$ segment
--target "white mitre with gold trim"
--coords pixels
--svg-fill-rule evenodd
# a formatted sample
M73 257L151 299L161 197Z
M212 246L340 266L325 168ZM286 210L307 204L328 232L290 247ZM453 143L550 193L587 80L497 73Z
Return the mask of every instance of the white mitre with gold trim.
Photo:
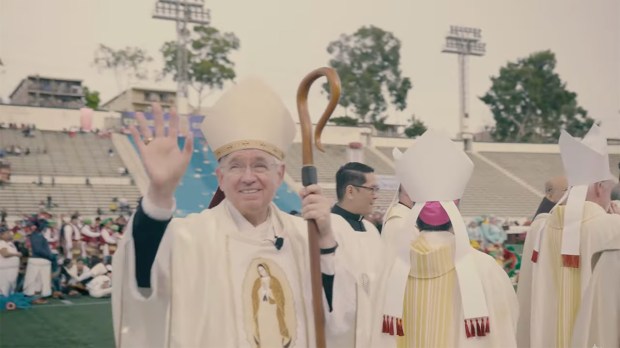
M202 124L201 128L210 147L218 160L235 151L245 149L260 149L282 160L290 147L295 136L296 128L290 113L279 96L266 84L258 78L247 78L242 80L223 94L209 111Z

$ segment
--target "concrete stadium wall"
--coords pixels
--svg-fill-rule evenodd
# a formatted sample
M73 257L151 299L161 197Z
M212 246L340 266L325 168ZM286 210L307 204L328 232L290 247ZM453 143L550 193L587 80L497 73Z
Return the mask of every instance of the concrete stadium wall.
M50 108L0 104L0 122L23 124L35 124L38 129L43 130L61 131L73 127L80 127L80 110L72 109ZM350 127L327 125L324 129L321 137L323 144L346 145L352 142L361 142L364 146L385 147L397 147L406 148L412 144L412 139L393 137L371 137L372 131L369 127ZM472 152L508 152L531 153L559 153L558 144L493 143L485 142L474 142L472 146ZM94 111L92 115L92 128L105 129L120 125L121 113L110 111ZM608 145L609 154L620 154L620 144ZM294 142L301 142L301 132L298 126Z
M479 143L473 143L472 148L473 152L505 152L512 153L516 152L521 153L560 153L558 144L538 144L516 143L493 143L481 142Z
M61 130L80 126L80 110L55 108L20 106L16 105L0 104L0 122L22 124L35 124L38 129L42 130L63 131ZM104 111L94 111L92 115L92 128L106 129L113 123L120 121L120 114L116 112Z
M133 185L131 178L124 177L120 178L106 177L89 177L90 183L94 185ZM41 177L30 175L11 175L11 183L23 183L27 184L32 183L37 183L40 177L42 184L51 185L52 181L52 176L41 176ZM86 176L54 176L54 184L60 184L83 185L85 184Z
M375 147L389 147L408 148L413 143L413 139L409 138L385 137L373 137L371 141L371 145Z
M558 144L538 144L516 143L491 143L481 142L479 143L473 143L472 148L473 152L494 152L517 153L559 153L560 151ZM609 154L620 154L620 145L609 145L607 147Z
M479 142L474 142L472 145L472 152L494 152L517 153L558 153L560 152L558 144L539 144L517 143L501 143ZM378 137L372 137L371 141L371 145L377 147L409 147L412 143L412 139L406 138ZM620 154L620 145L614 144L607 147L609 154ZM455 140L455 143L460 143L460 141Z

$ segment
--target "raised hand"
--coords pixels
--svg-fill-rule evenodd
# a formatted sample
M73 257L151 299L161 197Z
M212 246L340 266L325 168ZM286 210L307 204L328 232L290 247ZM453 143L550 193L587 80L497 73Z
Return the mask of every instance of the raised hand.
M178 145L177 138L179 134L179 117L175 110L171 110L168 133L165 135L163 113L160 104L154 103L153 107L155 135L153 135L148 126L146 119L142 113L136 113L136 119L140 128L140 133L134 125L129 128L140 153L142 163L150 180L147 196L152 203L161 208L172 208L174 192L187 168L193 151L193 140L191 132L187 130L185 145L182 151Z

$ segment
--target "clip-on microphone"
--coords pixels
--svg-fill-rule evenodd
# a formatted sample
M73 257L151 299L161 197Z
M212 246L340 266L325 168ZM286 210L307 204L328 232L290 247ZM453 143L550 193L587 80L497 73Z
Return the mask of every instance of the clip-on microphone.
M283 246L284 242L284 238L276 235L275 234L274 239L266 239L263 241L268 241L274 244L275 248L278 250L280 250Z
M279 250L283 247L284 239L283 237L275 236L274 244L277 250Z

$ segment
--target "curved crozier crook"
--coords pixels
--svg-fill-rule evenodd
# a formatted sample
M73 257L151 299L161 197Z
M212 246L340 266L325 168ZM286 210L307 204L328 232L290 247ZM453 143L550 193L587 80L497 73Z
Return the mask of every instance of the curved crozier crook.
M324 152L320 137L325 126L329 118L338 104L341 92L341 85L339 77L335 69L327 67L323 67L310 72L302 81L298 89L297 96L297 105L302 135L302 155L303 165L312 165L313 163L311 133L312 135L312 125L309 113L307 100L310 88L313 82L322 76L326 77L330 86L330 100L317 125L314 136L314 141L316 146L320 151Z
M315 144L319 150L324 151L320 142L320 136L323 128L337 105L340 94L340 80L334 69L324 67L314 70L303 79L297 91L297 104L302 134L302 183L304 187L318 183L316 169L313 164L312 143L312 126L308 109L307 100L310 87L315 80L322 76L326 76L330 85L331 94L330 101L319 122L315 134ZM319 231L315 220L307 220L308 226L308 248L310 260L310 275L312 287L312 299L314 319L316 348L326 348L325 327L325 317L323 309L323 300L322 279L320 267Z

